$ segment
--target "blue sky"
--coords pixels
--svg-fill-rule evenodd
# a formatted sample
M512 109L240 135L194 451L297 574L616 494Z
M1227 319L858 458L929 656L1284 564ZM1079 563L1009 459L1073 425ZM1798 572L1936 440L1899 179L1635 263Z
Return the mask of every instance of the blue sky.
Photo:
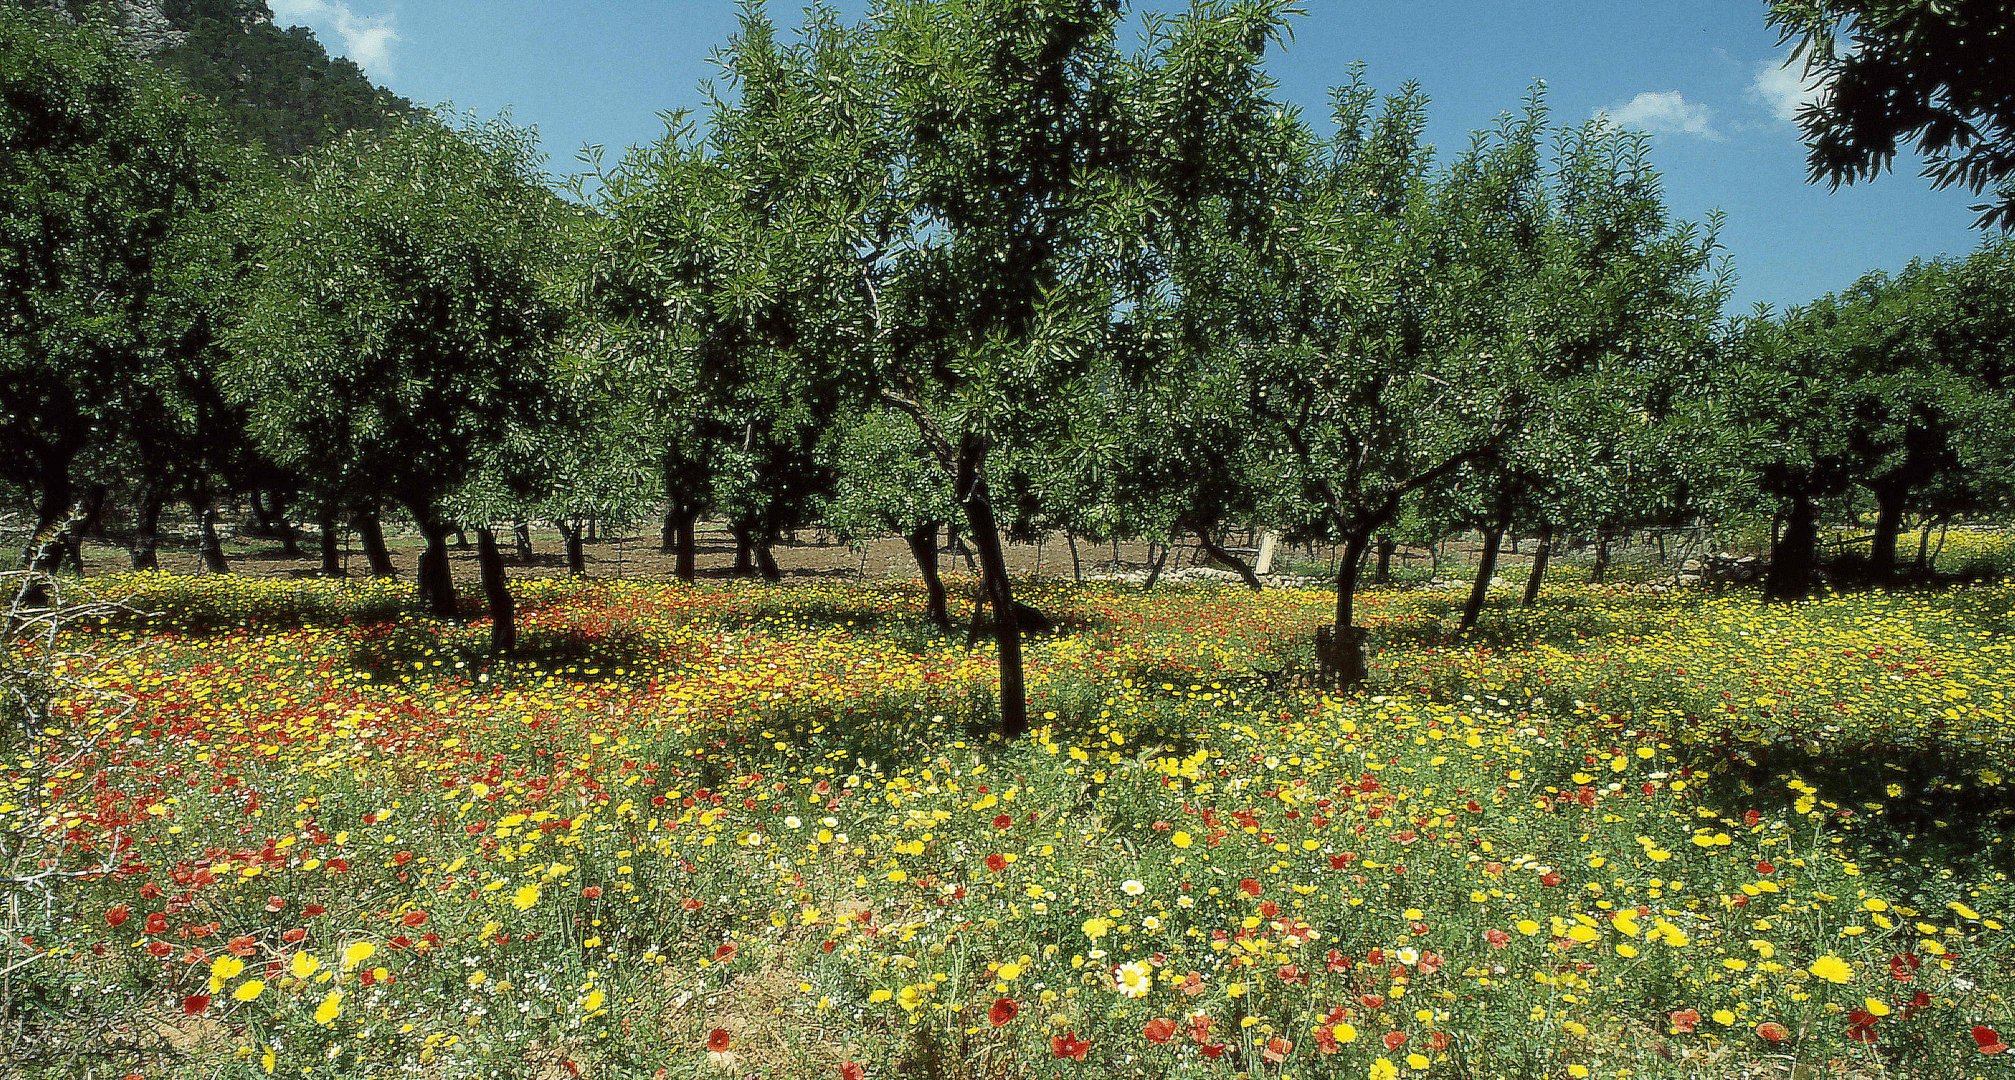
M1542 78L1557 118L1575 122L1599 110L1654 134L1654 155L1675 213L1697 219L1717 208L1727 215L1721 238L1739 275L1732 306L1795 304L1846 285L1868 269L1898 269L1914 257L1966 252L1978 242L1966 192L1932 192L1906 156L1895 173L1835 192L1805 183L1803 149L1785 111L1796 104L1798 78L1777 70L1783 53L1763 21L1763 0L1463 0L1305 0L1289 48L1272 64L1285 98L1319 114L1352 61L1363 60L1371 83L1383 89L1417 80L1432 98L1429 138L1450 152L1519 101ZM381 83L415 101L510 115L538 129L559 173L569 171L581 146L598 143L612 155L662 133L661 112L699 105L701 82L714 74L707 57L733 30L736 8L726 0L270 0L278 22L312 27L331 51L354 58ZM772 2L774 19L795 22L798 2ZM843 0L842 9L858 11L863 0Z

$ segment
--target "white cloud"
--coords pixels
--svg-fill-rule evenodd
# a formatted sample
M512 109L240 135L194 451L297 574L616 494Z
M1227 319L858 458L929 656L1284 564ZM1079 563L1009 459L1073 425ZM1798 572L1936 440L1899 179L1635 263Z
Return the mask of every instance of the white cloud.
M1688 102L1679 91L1641 92L1627 102L1597 109L1596 115L1607 119L1621 127L1659 135L1686 135L1717 141L1725 137L1714 127L1711 110L1707 106Z
M1822 100L1828 90L1824 80L1807 74L1802 60L1764 60L1758 67L1750 89L1751 95L1766 105L1778 120L1788 123L1795 122L1803 105Z
M281 26L306 25L325 38L332 32L337 39L339 47L332 47L331 51L349 58L375 78L382 80L391 74L390 51L392 45L400 40L389 14L365 16L359 14L344 0L269 0L275 23Z

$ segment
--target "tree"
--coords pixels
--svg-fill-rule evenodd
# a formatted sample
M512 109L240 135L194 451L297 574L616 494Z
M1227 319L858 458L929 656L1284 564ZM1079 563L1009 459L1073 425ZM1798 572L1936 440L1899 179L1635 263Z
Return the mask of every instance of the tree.
M1991 201L1975 206L1979 226L2015 230L2015 74L2008 69L2015 50L2015 8L2000 0L1771 0L1768 22L1780 32L1780 42L1794 42L1791 62L1804 61L1806 78L1822 89L1818 96L1797 117L1808 146L1810 179L1838 185L1872 178L1889 169L1902 142L1911 141L1925 161L1922 172L1937 188L1961 187L1976 195L1991 192Z
M458 610L447 560L447 503L500 454L510 435L542 425L553 410L553 359L567 315L553 287L562 203L543 183L531 133L499 121L453 127L430 116L379 132L355 133L302 160L299 178L262 194L261 272L228 339L236 358L229 375L237 399L249 405L252 428L280 461L298 470L327 499L369 509L392 502L409 511L427 543L418 574L422 604L438 617L453 618Z
M201 364L209 341L176 306L179 241L193 218L220 204L233 166L214 138L209 118L168 81L142 68L94 31L72 29L45 15L0 8L0 474L35 493L37 537L55 528L71 512L79 455L146 423L143 386L163 387L183 365ZM68 544L40 547L59 560Z

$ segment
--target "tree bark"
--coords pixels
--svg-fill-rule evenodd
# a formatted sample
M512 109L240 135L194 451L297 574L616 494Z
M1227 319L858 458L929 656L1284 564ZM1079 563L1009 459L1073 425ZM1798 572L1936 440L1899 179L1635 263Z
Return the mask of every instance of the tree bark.
M448 540L450 529L433 520L425 512L415 509L414 516L426 542L417 571L418 594L421 607L435 617L447 620L458 619L459 611L448 555Z
M530 564L535 557L529 525L525 519L519 519L513 523L513 532L516 551L516 557L521 564Z
M737 549L733 572L737 575L746 575L754 570L753 542L746 528L735 524L731 528L737 544Z
M1817 539L1817 509L1811 498L1801 494L1793 497L1786 518L1784 529L1773 545L1770 564L1766 579L1766 597L1772 600L1789 602L1807 597L1813 588Z
M1375 549L1376 560L1374 568L1373 583L1382 585L1390 582L1390 563L1397 546L1396 542L1389 534L1381 534L1376 538Z
M675 576L683 582L691 583L695 580L697 556L697 520L700 510L696 507L686 507L682 511L678 526Z
M1591 584L1603 584L1611 562L1611 549L1618 532L1616 526L1606 524L1598 527L1596 549L1590 577Z
M938 568L937 537L938 522L928 522L910 531L906 538L926 590L927 600L927 618L943 632L951 629L945 590Z
M661 553L672 554L677 550L681 509L679 501L672 499L664 516L661 527L660 547Z
M1172 543L1163 543L1157 547L1151 542L1151 561L1149 573L1143 584L1143 592L1151 592L1162 573L1172 549Z
M585 576L586 572L581 526L576 522L563 518L556 521L556 525L562 536L566 563L570 576L579 577Z
M132 568L137 571L152 571L158 569L159 519L165 499L158 485L150 483L141 487L135 518L134 534L129 552Z
M994 611L1000 685L1001 734L1008 739L1020 738L1028 726L1019 619L1007 571L997 523L984 472L984 449L970 440L958 450L956 490L963 494L961 499L981 569L981 585Z
M53 469L45 472L36 512L36 526L23 550L21 564L23 568L45 574L55 573L60 567L67 551L67 542L58 532L64 529L71 509L73 488L66 469Z
M1496 522L1484 530L1484 541L1476 576L1459 622L1459 629L1465 632L1474 628L1478 621L1487 596L1491 581L1494 576L1501 543L1508 525L1501 516Z
M491 647L495 654L507 656L515 652L516 634L513 603L503 562L494 532L488 525L477 528L478 559L482 584L491 620Z
M322 576L335 577L343 576L343 568L341 564L340 537L334 513L324 511L318 523L321 570Z
M452 527L453 545L457 550L465 550L469 548L470 544L464 527L458 524Z
M371 576L379 578L391 578L397 575L384 536L381 519L376 509L358 515L354 525L365 553Z
M1354 529L1345 534L1344 547L1338 562L1334 620L1333 625L1318 627L1316 636L1317 680L1322 687L1343 691L1362 685L1368 676L1364 631L1354 625L1354 595L1362 563L1370 542L1370 530Z
M1891 584L1895 578L1896 564L1896 550L1909 494L1907 485L1891 483L1879 486L1874 489L1878 510L1870 552L1870 578L1877 584Z
M1236 572L1251 591L1258 592L1263 591L1263 585L1250 566L1227 550L1212 537L1210 528L1200 523L1195 531L1202 549L1214 560Z
M1553 530L1550 524L1542 523L1539 528L1536 549L1522 599L1522 607L1535 607L1551 555L1553 539Z
M1078 547L1076 543L1074 534L1069 530L1065 530L1065 534L1072 561L1074 582L1079 584L1083 582L1082 567Z
M771 540L766 538L755 540L752 544L752 552L758 573L764 580L774 583L782 580L781 571L774 558Z
M218 514L213 504L206 500L197 500L193 506L199 518L200 550L203 566L207 573L229 574L229 566L223 551L217 526Z

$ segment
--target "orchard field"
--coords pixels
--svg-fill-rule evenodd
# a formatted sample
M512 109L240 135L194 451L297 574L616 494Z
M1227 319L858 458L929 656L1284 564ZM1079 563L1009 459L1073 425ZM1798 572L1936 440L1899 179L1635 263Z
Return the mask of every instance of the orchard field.
M46 1076L1474 1077L2008 1076L2015 850L2015 585L1836 595L1771 606L1752 594L1577 584L1568 570L1540 608L1496 607L1471 636L1451 632L1460 594L1428 589L1367 591L1358 601L1374 647L1371 683L1345 698L1303 686L1311 629L1329 617L1328 591L1031 584L1028 594L1061 625L1027 646L1032 737L996 738L992 652L927 625L913 584L709 585L520 581L521 653L493 660L483 624L415 620L402 585L142 575L90 580L91 590L123 607L55 642L62 692L42 760L18 756L0 776L0 817L15 836L48 835L65 902L6 950L8 991L40 1015Z

